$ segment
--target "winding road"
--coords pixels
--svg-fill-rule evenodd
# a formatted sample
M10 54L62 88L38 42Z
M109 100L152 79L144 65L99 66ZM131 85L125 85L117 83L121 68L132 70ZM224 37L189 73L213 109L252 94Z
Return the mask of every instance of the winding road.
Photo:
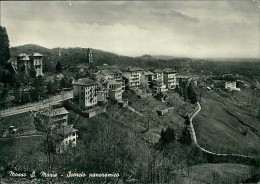
M198 108L190 118L190 124L192 136L192 139L196 146L202 151L212 155L223 156L233 156L246 158L255 159L254 157L238 154L222 154L213 152L201 147L198 143L195 130L193 124L192 119L193 121L193 119L201 110L201 106L199 102L197 102Z

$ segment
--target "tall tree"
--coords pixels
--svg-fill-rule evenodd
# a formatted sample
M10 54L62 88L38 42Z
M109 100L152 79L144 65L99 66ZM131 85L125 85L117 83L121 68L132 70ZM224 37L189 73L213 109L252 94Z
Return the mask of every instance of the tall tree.
M60 62L58 61L57 65L56 63L56 68L55 68L57 73L61 73L62 71L62 67Z
M0 62L1 66L2 66L7 63L7 62L10 58L10 54L9 47L10 46L9 41L8 35L5 27L0 26Z
M44 133L44 136L42 144L44 152L45 152L49 166L50 169L54 160L54 156L56 149L57 144L56 140L57 134L56 135L57 128L55 124L50 116L44 116L43 113L51 114L52 112L52 110L49 106L48 108L41 110L40 110L36 113L32 113L35 119L34 122L34 124L36 128L36 130Z
M194 84L193 79L189 84L189 86L187 88L187 93L188 97L191 101L192 103L196 103L197 101L197 95L194 88Z
M72 86L72 79L70 78L66 75L61 79L60 84L60 86L63 88L71 88Z

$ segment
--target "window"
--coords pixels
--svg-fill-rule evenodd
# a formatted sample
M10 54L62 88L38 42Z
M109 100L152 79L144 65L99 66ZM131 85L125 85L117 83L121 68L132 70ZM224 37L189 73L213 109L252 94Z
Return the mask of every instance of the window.
M75 138L74 137L73 142L75 142Z

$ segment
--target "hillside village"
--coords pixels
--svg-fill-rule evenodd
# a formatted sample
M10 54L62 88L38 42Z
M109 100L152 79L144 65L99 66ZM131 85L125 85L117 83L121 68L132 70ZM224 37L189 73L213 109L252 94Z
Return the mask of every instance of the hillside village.
M0 1L0 184L165 184L260 184L260 83L259 32L259 1L163 1L154 0L148 1L46 1L29 2L25 1Z
M244 77L233 73L227 73L220 75L199 74L191 67L194 63L189 61L170 67L161 68L142 67L135 65L122 66L103 64L97 65L94 58L95 54L89 47L85 53L87 57L83 63L69 66L62 64L58 61L55 68L55 72L44 72L44 58L49 57L38 53L29 54L21 53L9 60L10 65L14 75L20 76L24 81L17 87L13 88L5 99L1 113L4 123L1 135L3 139L8 140L19 138L39 137L45 151L47 162L52 165L55 157L69 157L72 150L83 150L82 146L93 139L87 138L83 135L87 133L93 136L91 132L84 130L86 121L89 127L101 123L104 127L111 126L123 126L132 131L134 137L140 141L137 137L141 137L140 147L145 141L157 149L168 150L168 142L173 142L180 150L184 149L194 141L194 131L189 123L198 110L198 104L207 105L218 98L224 105L220 105L224 113L230 113L230 117L235 116L240 120L239 110L235 113L235 106L244 107L248 103L258 104L257 93L251 99L243 97L245 102L236 102L240 95L247 95L248 91L260 89L258 85ZM255 141L248 149L252 152L241 152L236 145L230 146L225 143L209 145L209 142L215 140L214 136L211 140L197 143L210 150L222 153L230 152L245 155L254 155L260 151ZM200 124L206 121L215 121L215 110L211 106L202 109L202 113L195 117L194 124L196 131L205 131ZM251 128L259 115L257 108L252 111L248 111L248 115L252 120L251 124L245 119L245 125ZM251 130L239 125L238 130L246 140L252 139ZM198 163L207 163L205 156L199 157L194 155L186 160L202 160ZM205 133L196 135L198 140L204 140ZM260 128L256 127L250 129L257 135ZM226 105L231 102L232 111L226 109ZM18 124L13 121L16 117L22 117ZM152 178L145 177L144 181L152 181ZM242 175L241 180L250 176ZM226 94L226 98L216 96ZM116 123L110 126L111 121ZM58 59L62 54L58 53ZM255 139L260 139L256 135ZM42 141L40 137L45 137ZM230 161L235 163L239 161ZM216 104L217 110L219 105ZM36 98L31 98L36 95Z

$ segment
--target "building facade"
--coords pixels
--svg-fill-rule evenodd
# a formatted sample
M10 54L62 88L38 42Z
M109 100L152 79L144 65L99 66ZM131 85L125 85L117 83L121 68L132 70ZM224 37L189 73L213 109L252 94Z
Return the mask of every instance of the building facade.
M63 107L60 108L48 109L37 112L34 121L40 121L41 123L44 122L45 124L50 123L51 132L50 136L50 140L52 140L55 149L57 154L61 154L71 146L73 147L76 146L77 132L79 131L71 126L73 125L68 125L68 114L69 112Z
M152 71L154 74L154 80L161 79L163 79L163 70L161 69L153 69Z
M88 78L82 78L75 82L73 82L73 95L74 99L78 105L82 108L86 110L94 108L97 104L97 96L98 86L97 82L94 81Z
M227 89L231 91L236 90L236 91L240 91L240 88L237 88L236 85L236 81L225 81L225 89Z
M164 83L162 78L160 78L156 80L153 80L152 84L152 88L154 93L160 93L168 91L167 87L166 87L165 83Z
M100 82L98 83L97 94L97 98L98 104L102 105L103 104L108 100L108 91L106 87Z
M121 87L122 89L120 90L124 91L125 89L125 83L122 77L123 72L116 68L111 68L109 69L102 69L95 73L94 75L94 79L100 82L101 81L108 81L106 82L116 81L117 83L121 83Z
M56 136L57 142L56 149L56 153L60 154L62 153L70 147L74 147L76 146L77 138L78 137L77 134L78 130L72 127L74 126L71 125L60 128L57 132Z
M125 71L124 69L123 76L126 80L126 85L130 88L138 88L140 86L141 82L141 76L143 69L139 67L128 67Z
M42 112L40 113L44 119L51 121L53 124L53 126L58 127L63 127L68 125L68 114L69 112L63 107L59 108L58 108L47 110L44 112Z
M163 80L166 85L167 88L170 89L175 89L177 84L176 73L176 71L170 68L167 68L163 70Z
M122 82L118 82L114 80L115 81L111 81L109 82L108 93L110 99L118 101L122 100Z
M154 74L152 72L148 71L142 71L141 80L141 87L145 89L149 88L150 86L151 88L151 83L154 79Z
M29 70L34 70L36 72L36 76L43 76L43 72L42 69L43 65L42 61L43 55L42 55L38 53L34 53L30 55L24 54L26 53L22 53L17 56L17 68L20 72L24 72L27 73L31 71Z

